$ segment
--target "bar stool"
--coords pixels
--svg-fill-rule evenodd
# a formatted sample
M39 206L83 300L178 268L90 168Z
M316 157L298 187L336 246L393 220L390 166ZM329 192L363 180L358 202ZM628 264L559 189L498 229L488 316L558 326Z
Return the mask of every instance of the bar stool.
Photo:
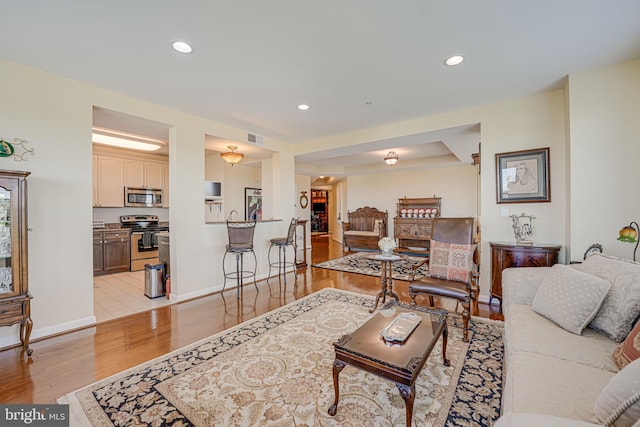
M254 285L258 291L256 280L257 259L253 247L253 239L256 223L256 221L227 221L228 241L223 259L223 266L224 282L222 290L223 292L226 286L227 279L235 279L237 286L237 298L240 298L240 292L245 279L253 277ZM227 254L234 254L236 259L236 268L235 272L226 273L225 265L225 261ZM254 257L254 267L253 271L244 269L243 257L245 253L251 253Z
M295 256L296 250L295 233L296 235L297 218L293 218L289 226L288 232L286 237L282 237L272 238L270 241L270 245L268 253L269 271L267 282L271 276L272 267L277 267L279 280L280 280L281 271L284 278L285 287L286 285L286 267L291 266L292 270L295 274L296 269ZM294 254L293 261L287 261L286 256L287 246L292 246ZM271 250L274 246L278 248L278 261L271 262Z

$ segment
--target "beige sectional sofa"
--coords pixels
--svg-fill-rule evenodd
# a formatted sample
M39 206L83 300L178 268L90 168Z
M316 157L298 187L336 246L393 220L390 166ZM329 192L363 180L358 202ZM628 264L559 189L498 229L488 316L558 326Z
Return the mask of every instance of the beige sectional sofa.
M607 425L640 427L640 359L633 361L620 371L612 355L640 313L640 265L595 254L582 264L532 268L510 268L503 271L503 309L505 321L504 387L503 392L502 416L495 427L518 426L588 426ZM541 302L543 291L558 292ZM591 329L587 324L600 326L601 330ZM571 321L578 330L571 331ZM611 414L617 410L623 415Z

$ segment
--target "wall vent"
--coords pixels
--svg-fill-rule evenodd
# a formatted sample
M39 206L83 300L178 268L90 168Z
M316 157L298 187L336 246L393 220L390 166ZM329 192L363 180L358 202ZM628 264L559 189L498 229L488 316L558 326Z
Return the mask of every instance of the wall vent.
M249 133L247 135L247 141L251 143L263 145L264 143L264 137L260 135Z

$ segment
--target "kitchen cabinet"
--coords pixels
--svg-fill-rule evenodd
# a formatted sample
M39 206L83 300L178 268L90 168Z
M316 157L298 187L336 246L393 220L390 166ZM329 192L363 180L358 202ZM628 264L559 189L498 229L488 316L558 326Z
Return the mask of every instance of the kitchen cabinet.
M501 242L490 242L491 252L491 284L490 305L493 298L498 298L502 305L502 271L507 268L512 267L551 267L557 263L561 246L554 244L541 244L537 243L528 245L519 245L515 243Z
M126 187L163 189L163 163L136 159L124 159L124 182Z
M108 230L100 231L94 230L93 235L93 250L94 276L104 274L129 271L130 263L130 234L129 230Z
M0 326L8 326L20 323L20 339L23 349L29 357L33 352L29 347L29 340L33 324L30 315L30 301L32 297L29 291L28 280L27 253L27 186L26 177L31 173L25 172L0 170Z
M168 194L169 190L168 175L168 162L131 158L108 154L94 154L92 159L93 171L93 207L124 207L124 187L163 189L163 207L169 207Z
M98 165L94 173L94 207L124 207L124 159L110 156L96 155L94 164Z
M397 215L394 219L394 236L398 241L399 248L409 248L416 253L428 252L431 238L433 219L435 217L439 217L441 213L441 198L403 198L398 200L397 207Z

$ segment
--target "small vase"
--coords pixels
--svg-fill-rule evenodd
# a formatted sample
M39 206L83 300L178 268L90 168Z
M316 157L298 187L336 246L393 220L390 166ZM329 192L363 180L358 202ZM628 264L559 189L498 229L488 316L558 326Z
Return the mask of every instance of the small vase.
M391 249L387 250L383 250L382 252L382 256L387 257L391 257L393 254L393 250Z

